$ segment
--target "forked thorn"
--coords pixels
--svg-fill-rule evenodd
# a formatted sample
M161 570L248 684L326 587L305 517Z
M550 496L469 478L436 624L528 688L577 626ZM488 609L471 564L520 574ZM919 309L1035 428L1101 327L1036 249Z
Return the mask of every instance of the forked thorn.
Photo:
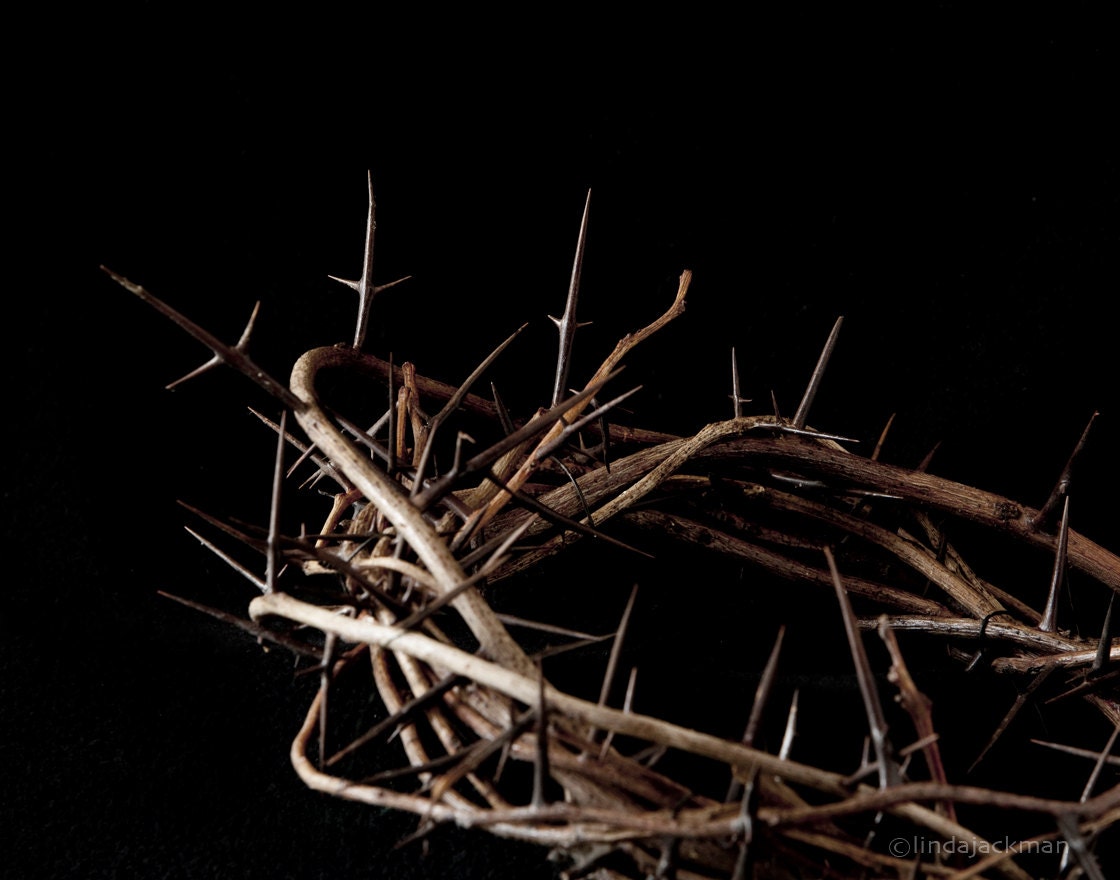
M190 379L194 378L224 363L224 358L216 352L209 360L194 370L165 386L165 390L171 390ZM260 309L259 299L255 304L249 319L238 342L233 349L243 354L247 351L247 347Z
M359 296L358 314L353 345L354 350L361 350L367 332L369 315L374 296L407 280L412 276L406 276L384 285L376 286L372 283L374 250L374 241L376 225L375 214L375 203L371 173L367 171L367 181L369 193L366 234L365 239L362 274L358 280L350 280L335 276L327 276L332 280L337 281L356 291Z
M576 321L576 312L585 246L591 193L589 188L585 202L573 265L569 288L564 311L561 318L549 317L556 324L560 336L555 379L551 405L555 407L560 401L563 390L566 387L575 332L580 327L588 325Z

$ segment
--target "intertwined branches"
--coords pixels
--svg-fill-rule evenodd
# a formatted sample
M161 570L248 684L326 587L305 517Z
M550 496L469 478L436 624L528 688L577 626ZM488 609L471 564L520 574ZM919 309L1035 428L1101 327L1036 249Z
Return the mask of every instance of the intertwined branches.
M446 821L563 850L571 859L570 876L619 877L620 864L600 861L610 852L627 856L637 876L743 878L797 870L841 876L1032 876L1007 851L999 852L957 818L958 804L1047 816L1067 855L1060 867L1100 878L1093 842L1120 816L1120 787L1095 793L1114 738L1095 757L1096 769L1076 801L965 785L942 757L934 707L909 672L896 632L916 631L947 642L965 670L982 663L999 674L1045 671L1062 689L1120 727L1113 661L1120 655L1106 620L1097 640L1084 641L1063 624L1057 598L1069 569L1086 574L1096 590L1120 591L1120 560L1070 525L1070 476L1088 428L1041 510L925 472L880 462L851 452L848 441L812 428L808 417L842 324L837 319L794 416L744 415L737 364L732 354L733 416L685 437L606 423L606 416L628 395L615 390L626 354L683 313L692 275L684 271L666 312L621 340L577 392L568 387L590 195L584 211L565 309L549 406L518 423L500 402L471 391L517 336L508 337L460 386L450 386L362 351L376 287L372 282L374 217L372 185L362 275L352 286L360 298L353 344L314 348L297 360L287 385L268 375L249 356L249 329L230 347L131 280L108 274L202 342L213 352L205 366L230 365L266 390L283 408L279 421L262 418L277 434L271 517L263 529L200 514L210 525L265 555L263 578L200 535L259 589L247 619L222 618L311 658L321 683L292 746L292 764L308 786L343 798L412 812L421 818L420 836ZM842 755L830 769L791 757L796 701L779 755L758 748L754 738L770 700L785 622L755 696L743 741L734 741L632 711L639 672L632 668L622 708L607 705L636 589L616 631L600 635L500 616L481 588L534 571L583 540L647 554L679 543L703 548L800 585L818 586L819 608L845 630L864 705L870 749L855 765ZM975 573L931 515L968 521L1000 539L1052 552L1051 595L1041 610ZM338 486L317 534L283 535L279 513L288 445ZM543 659L606 639L615 643L596 703L561 690L543 673ZM324 399L323 377L341 371L389 389L386 414L367 432ZM901 856L867 835L884 817L935 840L954 840L991 855L981 862L954 865L924 853ZM724 765L731 783L726 795L703 791L654 767L668 749ZM891 728L861 632L873 628L881 635L910 729ZM381 717L368 721L346 689L364 666L383 707ZM544 654L532 655L510 630L532 625L555 642ZM391 740L404 758L386 768L383 756ZM288 412L304 436L288 432Z

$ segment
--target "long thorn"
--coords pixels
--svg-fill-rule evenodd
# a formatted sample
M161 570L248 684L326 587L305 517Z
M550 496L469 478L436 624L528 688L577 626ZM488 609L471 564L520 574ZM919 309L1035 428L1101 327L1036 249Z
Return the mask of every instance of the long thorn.
M853 659L869 725L870 733L875 752L879 775L880 789L899 783L898 767L894 761L887 735L887 727L867 656L860 634L857 620L854 614L846 591L841 580L831 548L824 546L824 551L842 614L844 625Z
M591 422L596 420L622 402L640 390L642 386L638 386L616 397L564 428L554 439L537 450L535 454L536 459L540 461L551 456L558 448L564 444L571 435L577 432Z
M325 763L326 767L334 765L363 746L374 740L386 731L404 722L409 716L442 696L456 686L466 683L466 679L457 674L449 674L423 693L407 702L391 715L368 730L329 758Z
M809 411L818 390L826 368L836 343L843 320L843 315L836 320L818 360L817 364L811 376L805 392L792 421L793 426L797 428L804 428L807 420Z
M384 285L374 286L373 279L374 244L376 225L375 214L376 210L371 172L367 171L368 199L367 221L364 248L362 274L358 280L350 280L335 276L328 276L332 280L337 281L357 292L359 296L359 304L353 346L354 350L360 350L367 334L369 316L373 300L378 293L408 280L408 276Z
M325 637L323 657L320 666L319 717L319 766L324 768L326 760L326 747L328 720L328 703L331 679L331 668L337 640L337 634L328 632Z
M280 416L277 447L274 469L267 544L267 555L265 589L266 594L274 592L278 568L278 554L279 514L282 484L284 475L283 464L283 456L285 444L287 412L285 409Z
M1096 785L1104 766L1108 761L1111 752L1120 734L1120 724L1116 724L1104 748L1100 753L1080 798L1081 804L1087 801Z
M477 380L521 333L528 324L522 324L490 353L475 369L448 400L444 407L430 420L427 439L417 467L417 473L411 494L414 498L418 493L425 477L434 445L434 439L439 428L447 418L456 411L470 389Z
M272 631L251 620L241 618L224 611L172 594L157 590L158 595L178 603L236 627L260 640L267 640L282 646L300 655L320 660L323 654L317 647L299 641L282 633Z
M1099 412L1094 412L1085 427L1075 447L1048 498L1033 520L1032 527L1036 531L1044 527L1053 513L1059 499L1068 493L1074 465L1085 447L1090 431Z
M630 618L637 596L639 585L635 584L632 589L623 612L612 646L601 686L598 702L598 706L605 706L607 702L628 627ZM588 739L593 741L597 735L597 730L593 728L588 735Z
M635 584L626 603L608 660L599 696L598 705L602 706L606 705L627 631L630 618L637 596L639 585Z
M532 438L551 429L563 414L593 395L604 385L619 374L621 368L591 384L576 396L567 399L494 444L465 463L462 472L456 476L460 479L480 472L511 449ZM414 504L421 513L450 491L456 480L442 477L431 482L415 499Z
M756 689L749 717L741 739L743 745L752 747L766 707L776 674L778 662L786 628L784 624L779 627L776 638ZM739 796L742 786L738 780L733 779L724 802L731 802Z
M244 566L235 560L203 536L188 527L184 527L186 531L198 540L216 555L241 574L263 592L267 592L266 583Z
M1112 591L1103 623L1096 656L1091 667L1091 675L1098 676L1104 673L1110 661L1112 636L1112 615L1115 602L1116 594Z
M1027 688L1017 696L1012 706L1006 714L982 750L966 771L966 775L970 775L986 756L1003 734L1033 693L1039 689L1056 667L1050 666L1043 668Z
M560 336L552 402L553 408L557 405L567 384L572 348L576 329L580 326L576 319L576 312L586 239L591 193L589 188L586 198L579 233L567 298L564 311L560 319L551 318L558 327Z
M740 394L740 379L735 346L731 348L732 370L732 389L733 413L735 418L742 418L742 404L752 402L748 399L743 399Z
M631 668L623 703L623 713L630 713L631 711L636 682L638 667ZM614 737L614 731L610 730L604 738L599 755L600 760L604 760L608 753Z
M1049 592L1043 617L1038 627L1041 632L1054 633L1057 629L1057 621L1058 601L1065 574L1069 524L1069 496L1067 495L1064 502L1057 547Z

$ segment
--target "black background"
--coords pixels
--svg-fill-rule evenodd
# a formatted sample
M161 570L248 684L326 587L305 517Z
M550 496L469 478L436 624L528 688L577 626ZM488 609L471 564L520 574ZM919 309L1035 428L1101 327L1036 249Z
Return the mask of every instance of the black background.
M550 393L555 331L544 315L561 310L584 196L592 189L590 237L579 316L595 323L579 335L574 378L588 374L621 334L645 324L669 304L681 270L695 272L686 315L628 360L636 423L683 433L729 415L729 349L737 347L744 394L765 412L771 394L791 413L834 319L846 322L812 420L871 445L888 416L898 413L887 460L912 465L940 440L934 471L1040 505L1092 411L1102 411L1071 501L1075 527L1115 550L1116 342L1118 147L1113 130L1117 58L1102 22L1075 5L1059 16L984 20L944 3L905 15L796 11L738 20L698 17L608 23L569 11L550 20L231 19L194 9L186 19L143 4L106 18L69 21L63 44L24 34L52 62L26 66L16 84L9 302L3 614L7 860L12 877L552 877L539 852L445 829L432 837L430 854L389 848L414 827L410 819L326 800L302 788L287 764L287 747L314 683L291 681L291 659L155 596L158 588L241 611L254 592L180 529L190 519L175 501L264 522L273 442L244 407L276 408L240 376L216 371L169 394L162 387L207 357L201 347L99 273L101 263L139 282L223 338L235 341L255 300L263 302L252 354L280 379L303 349L350 339L355 297L325 276L358 274L369 169L378 201L377 281L414 277L378 300L367 348L454 382L508 332L530 322L495 374L514 412L526 415ZM610 608L620 607L630 586L623 571L599 573ZM1086 768L1074 762L1054 796L1077 797ZM696 651L685 639L662 653Z

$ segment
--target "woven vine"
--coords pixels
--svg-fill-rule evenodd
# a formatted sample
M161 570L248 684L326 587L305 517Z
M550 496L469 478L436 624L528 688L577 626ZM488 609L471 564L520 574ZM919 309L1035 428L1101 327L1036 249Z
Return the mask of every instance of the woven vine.
M363 351L377 286L373 282L374 197L371 184L363 273L351 286L360 298L353 342L308 350L295 364L287 385L259 368L248 352L252 322L236 345L226 345L136 283L105 269L112 278L206 344L214 355L199 371L224 363L251 378L281 404L281 417L265 420L278 435L271 521L258 529L195 510L215 530L264 554L263 577L203 538L260 590L241 619L181 599L302 656L322 682L290 747L293 767L308 787L345 799L415 813L420 837L445 822L542 845L562 856L564 876L680 878L1070 876L1104 877L1093 851L1102 833L1120 817L1120 787L1099 784L1118 762L1109 753L1120 723L1114 645L1107 617L1090 641L1063 629L1057 603L1067 570L1077 570L1102 591L1120 591L1120 558L1069 527L1069 488L1083 436L1049 499L1039 509L917 469L887 464L810 425L809 410L842 325L838 319L795 414L744 414L736 367L732 369L733 416L685 437L614 423L618 405L632 392L616 390L626 354L683 313L692 275L685 271L665 312L622 339L577 393L568 391L587 215L585 209L560 336L552 395L531 418L514 419L497 396L474 390L518 333L505 340L461 386L449 385ZM608 608L599 633L571 632L544 620L533 625L553 643L533 656L512 634L531 624L496 613L485 596L496 584L541 570L583 541L616 547L621 555L703 550L798 584L816 585L820 603L845 629L864 709L848 723L867 725L864 759L838 756L833 767L801 763L788 752L797 712L791 707L782 749L766 752L756 741L778 669L787 621L773 621L777 642L759 677L744 736L733 740L633 711L636 672L631 672L622 706L608 704L636 592L624 609ZM1023 677L1025 698L1037 687L1101 713L1115 733L1091 758L1081 799L1055 800L1032 793L959 784L965 772L943 761L932 705L911 676L896 633L913 631L946 644L945 663ZM1041 548L1054 559L1050 598L1038 609L974 571L947 537L946 520L964 521L1003 540ZM324 507L317 533L283 534L279 512L285 473L308 472ZM546 667L572 651L611 643L605 675L581 697L550 685ZM958 818L961 805L1044 818L1048 830L1025 841L990 842ZM385 413L368 430L334 407L323 386L342 374L366 387ZM707 791L658 769L658 759L674 750L723 766L727 792ZM889 684L911 724L889 726L864 639L878 637L890 654ZM930 846L892 850L885 827Z

